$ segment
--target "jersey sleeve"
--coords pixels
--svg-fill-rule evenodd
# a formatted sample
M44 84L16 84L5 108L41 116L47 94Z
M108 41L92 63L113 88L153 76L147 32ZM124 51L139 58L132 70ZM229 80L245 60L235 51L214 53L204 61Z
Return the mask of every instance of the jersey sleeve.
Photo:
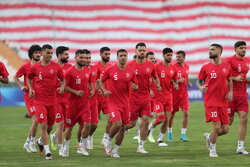
M66 86L69 86L71 78L71 71L69 70L68 69L65 73Z
M16 73L16 76L19 77L23 76L24 75L26 70L23 64L18 70Z
M172 79L176 81L177 79L178 81L178 76L176 67L173 67L174 74L172 78Z
M35 66L32 66L29 71L28 74L27 78L32 79L36 76L35 70Z
M112 68L107 68L104 72L104 73L100 79L104 82L108 79L110 78L110 69Z
M206 77L205 68L203 65L198 75L198 79L201 80L205 80Z
M3 77L1 78L6 78L10 75L9 74L4 64L2 62L0 65L0 75Z
M136 74L133 70L132 72L132 78L131 79L132 83L137 84L138 84L138 81L136 77Z
M156 67L153 63L152 67L152 71L151 75L154 79L157 75L156 70Z
M65 78L63 70L61 66L59 64L58 66L58 70L57 77L61 80Z

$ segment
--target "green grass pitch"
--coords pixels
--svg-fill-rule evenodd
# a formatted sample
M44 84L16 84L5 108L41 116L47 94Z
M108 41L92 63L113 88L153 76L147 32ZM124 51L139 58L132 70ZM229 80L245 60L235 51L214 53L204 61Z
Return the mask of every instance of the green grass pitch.
M99 126L94 136L94 150L89 151L90 155L89 158L76 153L76 127L75 127L70 146L70 157L62 157L58 156L58 152L52 152L54 159L50 161L46 161L44 156L41 158L38 153L28 153L22 148L30 125L31 119L25 119L26 109L23 107L0 107L0 167L9 166L21 167L26 166L32 167L34 166L38 167L51 166L55 167L60 166L75 166L73 167L83 166L98 167L96 166L107 167L117 166L121 167L126 166L146 167L175 166L175 167L182 166L243 166L250 166L250 155L239 155L235 154L237 142L237 131L239 123L237 115L235 115L235 122L230 128L230 133L219 138L217 145L217 152L220 158L210 158L203 138L203 133L208 132L212 126L204 121L204 117L203 104L200 102L191 102L190 120L187 135L190 141L185 143L179 140L179 137L181 128L182 112L177 113L176 116L173 131L173 142L169 143L169 147L159 147L154 144L147 141L145 147L149 154L145 155L136 153L137 141L131 138L136 134L136 129L131 129L125 137L124 142L119 151L121 158L117 159L112 158L104 154L103 148L100 143L103 135L105 121L105 117L100 121ZM248 134L246 138L245 146L250 152L250 147L249 145L250 139ZM159 126L154 134L155 138L157 137L159 130Z

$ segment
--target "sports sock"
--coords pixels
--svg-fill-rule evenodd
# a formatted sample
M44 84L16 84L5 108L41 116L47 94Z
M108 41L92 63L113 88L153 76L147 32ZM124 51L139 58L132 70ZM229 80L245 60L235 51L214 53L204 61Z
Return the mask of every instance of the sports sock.
M51 153L49 147L49 145L44 145L45 154L50 153Z
M168 133L172 133L172 128L168 128Z
M181 134L185 134L187 129L186 128L182 128L181 130Z
M159 133L158 139L157 140L158 142L163 140L163 137L166 135L162 133Z

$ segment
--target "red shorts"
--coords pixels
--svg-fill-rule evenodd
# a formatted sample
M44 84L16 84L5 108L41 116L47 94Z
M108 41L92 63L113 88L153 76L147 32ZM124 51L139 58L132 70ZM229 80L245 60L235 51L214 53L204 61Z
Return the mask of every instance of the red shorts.
M154 110L157 114L158 113L166 111L172 112L173 105L172 102L172 98L171 98L167 100L163 102L164 101L155 100L154 105Z
M81 126L83 123L84 122L91 123L91 112L88 105L83 107L82 108L81 110L72 108L68 108L67 110L66 117L65 127L72 127L77 123L79 123Z
M55 122L57 123L65 120L66 116L66 104L64 103L58 102L56 108L56 113Z
M130 117L129 106L122 106L112 103L110 105L109 103L110 113L110 122L121 121L122 121L123 124L129 124L130 122Z
M145 99L147 100L139 101L130 100L130 105L129 103L130 109L130 120L132 121L136 120L143 115L149 116L151 115L150 106L150 101L149 99Z
M91 123L98 123L98 113L97 104L94 104L90 106L91 116Z
M229 124L229 117L227 107L217 107L211 106L209 107L205 107L206 122L221 122L221 124L226 125L224 124Z
M100 113L102 111L103 114L109 114L108 104L107 99L106 97L97 95L98 107L98 113Z
M178 112L179 110L179 108L184 111L189 111L189 103L188 94L183 95L185 96L178 96L180 95L173 96L173 112Z
M25 96L24 99L25 105L27 109L28 113L28 116L31 117L34 115L35 115L35 105L32 98L28 97Z
M35 105L35 113L37 118L36 122L38 123L42 123L47 122L48 127L49 126L53 126L55 119L55 106L53 105L43 105L37 104L39 105Z
M240 111L248 112L248 96L234 96L233 99L233 101L229 103L229 117L233 117L235 113L235 112Z

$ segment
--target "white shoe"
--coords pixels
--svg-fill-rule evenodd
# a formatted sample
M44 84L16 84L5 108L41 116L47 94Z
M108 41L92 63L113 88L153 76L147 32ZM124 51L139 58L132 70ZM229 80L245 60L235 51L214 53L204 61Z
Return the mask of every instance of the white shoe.
M147 151L143 148L138 147L137 149L137 153L147 154L149 152Z
M111 143L109 144L106 142L105 141L104 150L105 154L110 155L111 153Z
M65 147L64 146L62 156L65 157L69 156L69 148Z
M59 156L63 156L63 150L65 149L59 149Z
M237 149L236 153L239 154L250 154L250 153L246 151L244 147L243 147L239 149Z
M77 154L82 154L81 150L80 149L79 147L77 150Z
M93 141L92 139L91 141L92 137L88 137L86 143L86 149L89 149L87 150L92 149L93 149Z
M203 134L206 144L206 146L209 150L210 148L210 138L208 137L209 135L209 133L204 133L204 136Z
M31 152L29 145L31 144L28 143L26 141L23 147L25 149L26 149L27 152Z
M34 142L30 142L29 147L30 151L34 153L38 152L37 151L37 150L36 146Z
M168 146L168 144L162 141L158 141L157 144L159 146Z
M102 144L104 146L106 143L106 139L104 137L101 142L101 146Z
M215 150L210 150L209 156L212 157L218 157L218 155Z
M111 157L116 158L120 158L120 155L116 152L111 152Z
M85 146L80 145L82 146L80 148L81 154L82 154L86 156L89 156L89 154L86 150Z

